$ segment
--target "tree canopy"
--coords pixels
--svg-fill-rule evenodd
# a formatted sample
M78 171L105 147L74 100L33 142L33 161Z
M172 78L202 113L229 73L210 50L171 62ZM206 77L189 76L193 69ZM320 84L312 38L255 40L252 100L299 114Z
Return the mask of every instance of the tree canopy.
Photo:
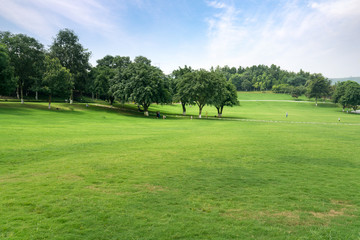
M12 34L9 32L0 32L0 43L6 44L8 51L11 65L14 70L14 75L17 80L17 85L20 90L20 97L23 104L23 92L30 89L35 79L39 79L42 74L40 70L44 60L44 50L43 45L33 38L23 34Z
M90 69L89 59L92 54L80 44L78 36L72 30L68 29L64 29L59 31L52 44L50 47L50 56L58 58L62 66L69 70L72 75L74 79L74 90L75 90L81 93L85 91L86 87L88 72Z
M5 95L10 96L11 92L15 90L16 86L16 82L13 76L13 72L14 72L13 68L10 63L10 58L8 55L8 51L5 45L1 44L0 45L0 95Z
M132 101L143 107L144 115L148 116L148 109L151 104L154 103L162 104L171 102L171 98L169 89L169 85L163 72L158 68L151 65L151 61L145 57L141 56L135 58L134 63L128 63L129 65L124 69L117 74L113 81L114 83L114 96L123 102L128 101Z
M307 93L308 97L313 98L315 98L316 105L317 107L317 99L328 95L330 91L330 81L327 79L321 74L312 74L310 78L311 79L307 81Z
M46 56L45 61L45 70L42 81L43 91L49 95L49 108L50 110L51 98L54 94L62 95L69 94L73 86L73 84L70 71L61 65L60 61L56 58L51 58L50 56Z

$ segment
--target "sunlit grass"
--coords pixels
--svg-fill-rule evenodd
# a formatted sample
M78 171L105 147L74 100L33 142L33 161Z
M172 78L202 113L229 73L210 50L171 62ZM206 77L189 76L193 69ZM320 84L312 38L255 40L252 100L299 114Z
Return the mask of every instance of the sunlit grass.
M148 119L136 110L136 105L118 105L122 109L80 104L54 103L52 110L47 110L47 103L0 103L0 239L241 239L358 239L360 226L360 151L358 145L360 138L360 115L342 113L342 109L330 104L321 104L317 107L310 103L256 102L242 102L240 106L224 109L224 119L209 118L217 113L214 107L206 107L209 119L196 119L197 107L188 108L188 114L193 114L195 118L181 117L181 105L152 105L152 114ZM157 109L169 116L166 120L156 119L154 113Z

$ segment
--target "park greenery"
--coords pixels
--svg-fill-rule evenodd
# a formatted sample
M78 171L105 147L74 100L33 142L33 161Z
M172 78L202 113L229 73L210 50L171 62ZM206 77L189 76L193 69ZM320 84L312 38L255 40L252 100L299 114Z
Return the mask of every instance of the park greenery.
M341 89L336 92L337 85L332 86L330 81L320 73L311 73L301 70L297 73L284 70L274 64L269 67L264 65L245 67L213 67L209 70L201 69L194 70L189 66L180 67L168 75L164 74L161 69L152 65L151 60L141 56L136 57L133 61L128 57L114 56L108 55L101 59L97 60L97 64L94 68L88 61L92 53L82 46L77 35L72 30L62 29L56 36L48 50L34 38L21 34L13 34L9 32L0 32L0 95L18 98L23 103L24 97L38 99L39 94L43 97L48 95L50 108L51 97L64 98L73 103L74 98L78 101L90 96L94 99L108 100L112 105L116 100L122 103L133 102L137 104L140 111L147 115L149 106L153 103L166 104L179 101L182 105L182 113L186 115L186 107L194 104L198 106L200 119L204 105L213 105L217 110L218 117L222 117L224 106L234 106L238 104L236 91L264 91L271 90L276 93L286 93L296 98L305 95L310 98L314 98L316 106L319 98L329 99L333 98L335 103L340 103L344 107L356 109L360 103L359 96L358 84L353 81L348 90L343 90L342 84L338 84Z
M55 36L52 45L47 49L35 39L26 35L0 31L0 239L237 239L359 239L360 210L359 114L345 114L357 109L360 104L360 85L353 81L345 81L334 85L320 73L309 73L301 70L297 73L283 70L276 66L228 67L213 67L209 69L195 69L186 65L166 75L146 57L108 56L98 60L96 67L89 64L91 52L82 45L73 30L63 29Z
M0 101L0 132L0 239L242 239L357 239L359 235L360 215L360 197L359 132L360 122L357 114L343 114L342 108L330 102L319 102L317 107L303 96L296 102L290 95L247 91L238 94L241 104L228 109L224 118L217 118L217 109L207 104L202 110L208 112L208 117L197 118L198 111L197 107L188 107L186 116L179 114L182 110L181 104L149 105L149 117L144 118L133 103L110 103L100 100L88 103L75 103L53 102L49 111L47 102L38 102ZM155 118L158 111L167 116L166 120Z

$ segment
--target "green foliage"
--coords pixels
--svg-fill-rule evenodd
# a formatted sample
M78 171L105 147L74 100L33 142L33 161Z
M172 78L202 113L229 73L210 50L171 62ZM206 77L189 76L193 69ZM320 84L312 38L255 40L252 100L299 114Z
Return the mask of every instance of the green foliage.
M22 34L12 34L9 32L0 32L0 42L6 45L8 49L8 54L10 58L10 63L14 70L14 75L17 80L17 84L20 91L22 101L23 99L23 92L31 89L34 84L34 80L40 79L42 73L41 70L41 66L43 65L44 57L44 50L43 45L33 38Z
M326 96L328 96L330 91L330 80L326 79L322 74L312 74L310 78L311 79L307 81L307 96L310 98L315 98L316 100L316 106L317 104L317 99Z
M14 71L13 67L10 64L10 59L8 55L8 51L5 45L1 44L0 45L0 95L4 95L9 96L13 93L15 92L16 87L16 83L15 79L13 75Z
M78 36L72 30L68 29L64 29L59 31L52 44L50 47L50 52L51 56L59 59L62 66L69 70L72 75L74 79L74 86L75 90L82 92L86 90L86 86L88 74L88 72L90 69L89 60L91 53L80 44Z
M112 82L114 85L111 90L117 98L123 102L132 101L144 107L144 114L148 114L148 107L153 103L163 104L171 102L171 97L169 89L169 84L166 77L160 69L152 65L150 60L142 56L135 57L134 63L128 62L123 66L119 68L119 71Z
M218 83L217 79L217 75L212 72L207 71L203 69L200 69L186 74L179 80L177 84L178 94L181 96L187 96L188 102L194 102L198 105L199 109L199 116L201 119L202 108L207 104L211 104L212 101L218 97L216 89Z
M216 67L216 71L221 71L227 79L230 79L235 86L238 91L242 91L259 90L264 91L272 89L274 85L278 86L279 85L288 84L295 87L305 85L306 81L310 79L310 73L300 70L298 73L290 72L283 70L279 67L273 64L270 67L265 65L261 65L248 67L244 68L240 66L237 70L228 66L220 67Z
M305 86L301 85L300 86L294 87L292 87L292 89L291 93L292 97L298 98L300 96L306 93L306 89L307 90Z
M172 72L172 76L170 79L170 87L173 98L173 101L176 102L180 101L182 105L184 116L186 113L186 105L188 104L192 104L192 100L189 95L185 92L183 91L179 91L180 83L182 79L185 74L193 72L192 68L185 65L184 68L179 67L179 69L175 70Z
M232 80L226 80L226 79L221 73L212 71L211 73L213 77L216 82L215 89L216 93L212 99L211 104L215 106L217 110L219 118L220 117L222 117L223 110L224 106L230 106L239 105L239 103L236 88L232 82L230 81Z
M50 56L46 56L44 63L45 63L45 71L43 77L42 83L43 89L49 96L49 104L51 101L51 96L67 96L70 94L70 90L73 88L73 84L71 75L70 71L61 65L59 59L55 58L51 58Z
M341 95L341 96L338 100L338 101L343 107L350 107L354 109L355 111L357 110L359 105L360 105L360 85L356 82L350 81L346 81L348 82L343 82L340 87L339 91L334 94L337 98L340 93Z
M273 92L276 93L291 93L293 88L288 84L277 84L279 85L274 85L272 89Z
M340 103L340 101L341 97L345 95L346 88L354 82L350 81L345 81L343 82L337 83L335 86L335 90L332 97L334 103ZM347 107L345 106L347 105L342 105L343 108ZM342 102L345 103L345 102L346 101Z

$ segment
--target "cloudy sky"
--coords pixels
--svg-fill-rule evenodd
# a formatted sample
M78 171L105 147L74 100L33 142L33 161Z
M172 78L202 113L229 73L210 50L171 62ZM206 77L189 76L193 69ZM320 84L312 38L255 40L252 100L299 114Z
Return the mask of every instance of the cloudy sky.
M327 77L341 77L360 76L360 0L214 0L0 0L0 31L9 31L13 33L23 33L35 38L48 47L60 29L67 28L74 30L79 37L81 44L92 52L91 64L96 65L96 60L108 54L134 57L140 55L145 56L152 60L153 64L160 67L167 74L180 66L189 65L195 68L208 68L212 66L248 66L262 64L268 65L275 64L286 70L297 71L301 69L314 73L322 73Z

